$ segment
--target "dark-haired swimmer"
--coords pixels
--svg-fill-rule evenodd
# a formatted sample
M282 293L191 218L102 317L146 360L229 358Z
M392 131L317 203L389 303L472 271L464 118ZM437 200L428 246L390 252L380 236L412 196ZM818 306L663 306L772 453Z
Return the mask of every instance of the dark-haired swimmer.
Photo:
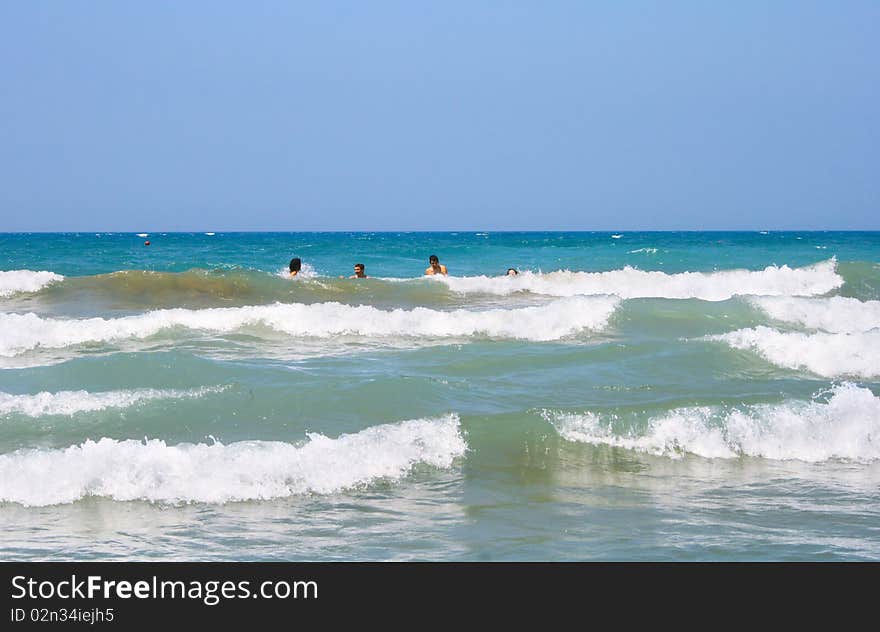
M434 275L439 274L446 275L448 274L446 266L439 263L439 258L435 255L430 255L429 260L430 265L425 271L425 275Z
M365 272L365 268L364 264L360 263L356 263L354 266L354 275L352 275L348 278L368 278Z
M296 257L292 258L289 264L289 268L290 276L297 276L301 269L302 263L300 258Z
M508 268L507 272L506 273L507 276L515 276L519 274L517 270L514 268Z

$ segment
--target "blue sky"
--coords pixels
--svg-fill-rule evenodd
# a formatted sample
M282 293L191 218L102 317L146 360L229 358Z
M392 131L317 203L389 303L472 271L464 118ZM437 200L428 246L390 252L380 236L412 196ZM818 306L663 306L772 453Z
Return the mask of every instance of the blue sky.
M874 2L342 2L19 2L0 3L0 231L57 230L493 230L780 229L880 229L880 3Z

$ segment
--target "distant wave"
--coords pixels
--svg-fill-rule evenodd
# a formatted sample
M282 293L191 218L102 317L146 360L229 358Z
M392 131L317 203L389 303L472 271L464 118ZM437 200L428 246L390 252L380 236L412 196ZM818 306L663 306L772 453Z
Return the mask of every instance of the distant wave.
M691 407L675 409L664 415L650 419L645 429L637 431L631 427L614 429L622 423L618 420L597 414L544 413L562 437L571 441L614 446L675 458L687 453L709 458L736 458L742 456L760 457L769 459L819 462L835 459L870 461L880 459L880 400L868 389L845 383L834 387L828 401L794 401L777 404L756 405L735 409L716 407Z
M523 271L517 276L413 277L376 277L356 283L346 279L322 276L306 262L297 278L291 278L286 268L268 272L234 266L176 272L125 270L97 275L65 278L50 272L15 271L0 274L0 296L22 291L41 291L41 299L53 302L78 300L87 293L91 301L104 302L113 309L228 306L230 302L239 306L275 302L365 301L401 302L411 305L444 303L473 294L496 296L528 294L558 297L614 295L624 299L643 298L697 299L719 301L739 295L766 296L819 296L841 287L845 279L838 273L836 260L832 259L811 266L796 268L771 266L761 271L737 270L671 273L641 270L629 266L605 272L591 272L560 270L546 273ZM862 265L840 264L857 275L865 275ZM644 248L631 252L652 254L655 249ZM8 277L9 290L4 290L3 275L16 275Z
M55 300L76 299L86 294L91 300L104 299L114 306L131 307L156 303L176 307L195 301L214 301L279 299L290 294L290 284L282 282L276 275L255 270L233 267L221 269L193 269L181 272L170 272L139 270L124 270L102 274L78 277L68 277L63 284L55 285L44 292L45 297Z
M206 387L192 390L156 389L140 389L99 392L79 391L42 392L35 394L18 395L0 392L0 417L12 414L19 414L36 418L49 415L72 415L77 413L103 410L111 408L127 408L148 401L167 399L179 399L198 398L210 393L221 392L226 387Z
M0 314L0 356L11 357L39 347L61 348L79 344L146 338L174 328L224 333L265 328L291 336L326 338L336 336L430 338L481 336L540 341L556 340L589 329L603 329L619 303L618 299L607 297L578 297L554 301L545 305L513 309L465 310L442 311L425 308L384 310L365 305L353 306L333 302L312 304L281 304L228 308L155 310L141 315L116 318L62 319L42 318L34 314Z
M98 308L137 310L146 308L203 307L260 304L276 302L330 300L347 296L346 291L359 289L344 286L343 281L319 280L308 265L294 283L286 271L274 273L229 265L210 269L195 268L179 272L140 270L122 270L94 275L60 278L63 282L43 286L38 296L44 304L87 303Z
M277 498L310 493L328 494L365 486L383 480L400 480L421 465L437 468L450 468L456 458L463 456L467 446L456 414L438 418L413 420L371 427L359 432L334 438L312 433L302 445L273 441L243 441L226 445L221 443L169 445L158 439L141 441L104 438L63 449L28 449L0 455L0 502L14 502L29 506L42 506L74 502L87 497L106 497L121 501L142 500L171 503L190 502L219 503Z
M780 367L799 370L803 369L825 377L839 377L850 376L864 378L880 377L880 331L853 333L820 333L782 332L764 325L753 328L741 329L725 334L709 336L705 339L721 341L734 348L755 351L763 358Z
M640 253L651 254L656 254L658 250L657 248L649 247L646 247L637 249L629 251L628 250L628 254L636 254Z
M63 280L64 276L48 271L13 270L11 271L0 271L0 297L10 296L10 295L21 292L35 292L48 285Z
M827 293L842 286L845 280L836 272L836 260L832 259L806 267L770 266L760 271L738 270L726 270L714 272L686 272L673 274L657 271L644 271L628 266L622 269L603 272L585 272L561 271L546 273L521 272L518 276L489 277L485 276L465 277L433 277L437 281L445 284L454 292L502 295L523 292L561 297L583 295L615 295L621 298L666 298L679 299L694 298L712 301L726 300L738 295L775 296L813 296Z

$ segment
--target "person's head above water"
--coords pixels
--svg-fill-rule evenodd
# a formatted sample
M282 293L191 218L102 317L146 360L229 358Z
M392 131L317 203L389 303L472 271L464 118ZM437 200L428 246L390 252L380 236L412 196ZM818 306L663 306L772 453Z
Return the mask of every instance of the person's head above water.
M289 267L290 274L295 276L301 269L302 262L300 258L295 257L290 260Z
M430 266L426 269L425 274L429 275L440 274L446 275L447 271L446 266L439 263L439 258L435 255L431 255L429 258L429 262Z
M518 275L518 271L514 268L508 268L507 272L505 273L509 276L514 276Z
M351 278L366 278L365 269L364 264L360 263L356 263L354 266L354 274Z

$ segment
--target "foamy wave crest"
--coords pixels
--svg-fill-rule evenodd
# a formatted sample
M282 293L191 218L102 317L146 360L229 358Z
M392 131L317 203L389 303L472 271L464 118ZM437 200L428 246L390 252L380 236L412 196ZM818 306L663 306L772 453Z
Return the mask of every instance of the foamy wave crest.
M863 301L853 298L836 296L827 298L805 298L779 297L753 298L752 302L771 317L776 320L800 324L806 327L834 333L851 333L866 332L880 328L880 301Z
M554 296L599 295L615 295L625 299L636 298L664 298L679 299L694 298L711 301L722 301L738 295L775 296L811 296L824 294L841 286L845 281L836 271L836 261L833 259L802 268L770 266L761 271L730 270L707 273L689 272L670 274L658 271L644 271L628 266L622 269L605 272L587 272L559 271L544 273L523 272L516 276L490 277L432 277L437 281L447 284L452 291L460 293L479 293L501 295L522 292Z
M720 335L710 336L705 339L721 341L736 349L752 350L773 364L786 368L799 370L803 369L825 377L836 377L851 376L865 378L880 376L880 332L846 333L817 333L783 332L763 326L744 329Z
M64 276L48 271L13 270L11 271L0 271L0 297L10 296L10 295L21 292L35 292L49 284L63 280Z
M426 308L383 310L370 306L351 306L338 303L300 304L280 304L234 308L215 308L199 310L175 309L153 311L140 315L111 319L95 318L75 320L41 318L34 314L0 314L0 355L10 357L38 347L60 348L83 343L108 342L132 338L146 338L172 328L227 333L260 326L297 337L361 336L366 337L407 337L430 338L483 336L544 341L555 340L588 329L602 329L620 301L609 296L560 300L546 305L513 309L439 311Z
M11 414L19 414L35 418L48 415L72 415L77 413L103 410L111 408L127 408L148 401L167 399L179 399L198 398L210 393L220 392L226 388L218 386L187 390L138 389L103 392L90 392L83 390L76 391L42 392L32 395L17 395L0 392L0 416L7 416Z
M708 458L732 458L748 456L780 460L795 460L818 462L834 459L869 461L880 459L880 400L868 389L846 383L835 387L827 401L790 402L772 405L757 405L735 410L712 407L697 407L676 409L661 417L651 419L646 430L640 433L616 434L611 421L595 414L547 414L548 418L563 438L571 441L616 446L676 458L688 453Z
M190 444L168 445L162 440L116 440L105 438L58 450L27 449L0 456L0 502L14 502L32 507L73 502L91 496L106 497L121 501L138 500L175 503L184 502L218 503L277 498L310 493L327 494L364 486L382 480L399 480L422 464L437 468L450 468L457 457L463 456L467 447L456 414L434 419L421 419L377 426L335 439L311 433L302 445L272 441L246 441L229 444Z

